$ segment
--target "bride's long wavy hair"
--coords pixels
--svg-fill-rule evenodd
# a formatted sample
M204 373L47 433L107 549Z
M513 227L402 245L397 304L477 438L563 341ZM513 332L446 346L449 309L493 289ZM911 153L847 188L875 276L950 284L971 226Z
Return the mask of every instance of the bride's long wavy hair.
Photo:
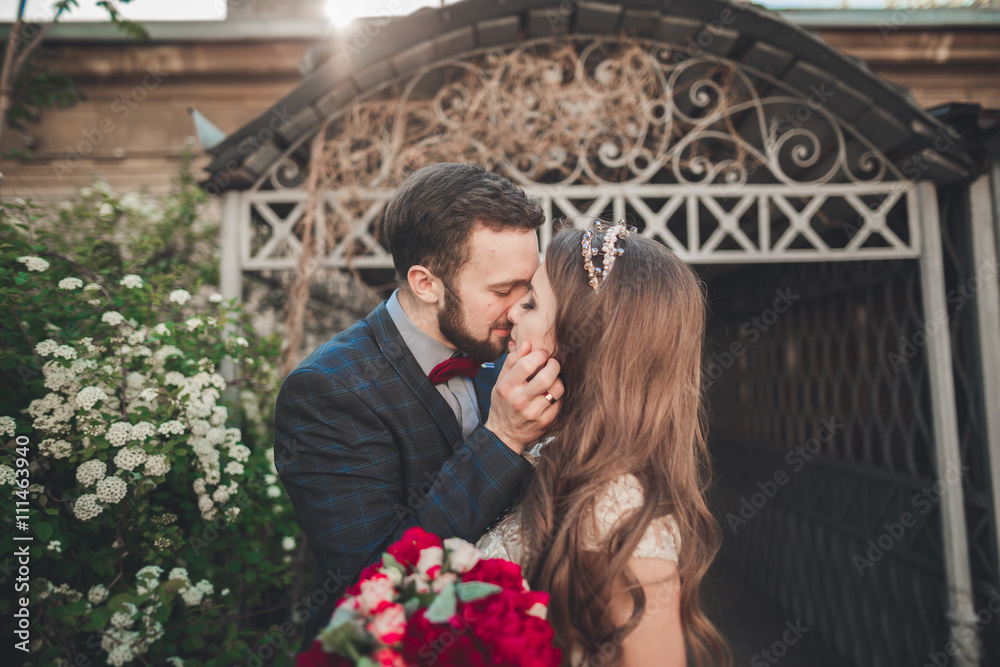
M524 553L534 555L524 570L532 588L550 593L549 616L561 645L582 647L587 658L601 654L605 665L619 664L621 639L638 625L648 601L627 563L653 519L671 513L680 527L679 570L681 583L680 610L686 642L699 665L730 663L727 643L699 607L699 586L722 541L719 528L703 497L711 475L703 425L701 360L705 322L705 296L697 274L659 242L633 235L618 243L624 250L596 293L589 285L581 254L582 230L568 229L557 234L546 250L545 265L557 302L555 333L565 395L536 473L521 502ZM629 472L637 477L643 486L644 504L609 536L601 552L585 551L595 501L608 484ZM612 591L629 590L635 611L624 625L615 625L610 612Z

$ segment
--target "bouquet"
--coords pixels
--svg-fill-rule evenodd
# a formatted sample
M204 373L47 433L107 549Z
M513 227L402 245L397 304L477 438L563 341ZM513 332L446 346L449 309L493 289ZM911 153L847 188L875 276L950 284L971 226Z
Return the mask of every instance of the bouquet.
M562 651L552 646L553 631L546 619L548 594L530 591L518 565L502 559L485 559L476 547L458 538L442 539L417 527L408 529L400 540L390 546L380 561L364 569L357 583L347 589L326 628L320 633L311 650L298 656L297 667L493 667L558 667Z

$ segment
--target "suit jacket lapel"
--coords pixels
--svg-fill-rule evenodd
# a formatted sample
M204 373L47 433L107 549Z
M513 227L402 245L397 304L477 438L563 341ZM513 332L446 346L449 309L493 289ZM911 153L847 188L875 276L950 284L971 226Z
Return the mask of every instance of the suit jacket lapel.
M461 429L454 414L448 404L423 372L399 333L383 302L365 319L372 328L375 339L386 359L402 380L406 383L432 416L446 439L453 448L460 444L462 439Z

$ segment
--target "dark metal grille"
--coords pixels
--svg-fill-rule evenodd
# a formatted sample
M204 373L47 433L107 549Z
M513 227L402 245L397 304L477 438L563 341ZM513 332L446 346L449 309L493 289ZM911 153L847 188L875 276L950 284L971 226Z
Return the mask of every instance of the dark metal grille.
M714 306L708 368L719 481L717 508L725 535L722 557L790 615L818 632L841 664L886 666L924 665L929 654L945 650L948 638L939 502L949 485L935 484L928 377L920 332L930 332L922 312L917 261L805 264L734 268L731 273L707 277ZM944 478L960 480L960 470Z

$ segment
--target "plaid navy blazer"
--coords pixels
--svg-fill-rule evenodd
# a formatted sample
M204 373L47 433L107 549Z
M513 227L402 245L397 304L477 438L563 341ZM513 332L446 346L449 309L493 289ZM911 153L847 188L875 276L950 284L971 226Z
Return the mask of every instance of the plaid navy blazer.
M456 536L474 543L517 498L534 468L480 424L464 442L455 414L421 369L401 337L383 302L369 315L312 352L283 382L275 407L275 464L317 562L315 587L302 645L305 651L330 618L335 601L366 565L371 563L410 526L419 526L444 538ZM483 421L488 414L490 394L499 369L482 369L473 382Z

